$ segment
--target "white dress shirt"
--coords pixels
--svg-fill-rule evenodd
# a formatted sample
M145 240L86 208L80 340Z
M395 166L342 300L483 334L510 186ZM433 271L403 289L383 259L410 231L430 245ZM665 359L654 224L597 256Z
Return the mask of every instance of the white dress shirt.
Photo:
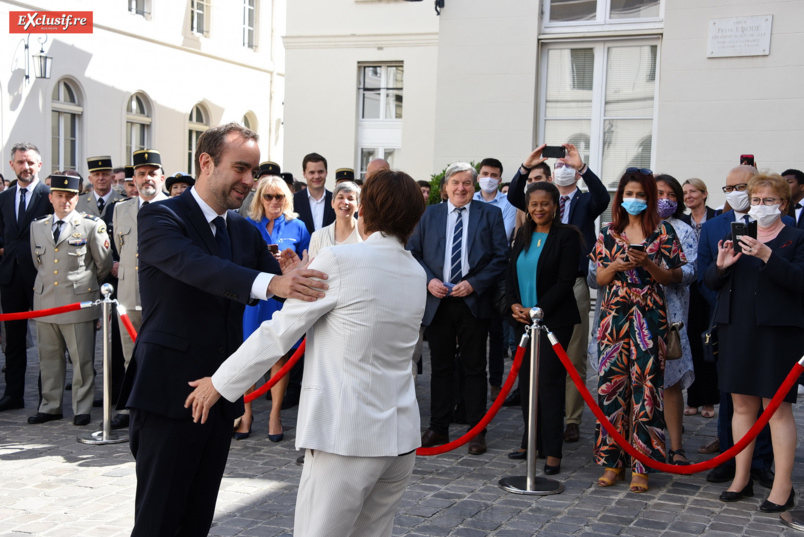
M446 232L445 257L443 276L442 282L449 282L450 278L453 236L458 214L454 205L450 201L446 201L448 207ZM462 276L466 276L469 270L467 245L468 233L470 203L464 206L464 210L461 215L463 219L463 232L461 245L462 251L461 260Z
M326 200L326 190L323 191L320 199L316 200L311 194L309 188L306 191L313 219L314 229L316 231L322 228L324 215L324 207Z

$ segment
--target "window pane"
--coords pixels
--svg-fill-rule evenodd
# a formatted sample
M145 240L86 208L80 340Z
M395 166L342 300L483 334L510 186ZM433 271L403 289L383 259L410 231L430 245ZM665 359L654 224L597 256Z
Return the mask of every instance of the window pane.
M395 169L395 158L399 155L400 149L385 149L383 158L388 162L391 169Z
M402 119L403 99L402 91L389 91L386 97L386 111L384 119Z
M368 163L376 157L377 153L377 149L373 148L361 148L360 161L360 168L359 173L361 179L364 179Z
M656 18L660 16L659 8L660 0L611 0L611 4L610 19L628 19L651 18Z
M365 91L363 94L363 110L362 119L380 119L380 99L381 91L375 91L369 92Z
M62 101L77 104L77 100L74 91L68 83L62 83L64 91L63 90Z
M546 109L546 117L590 117L592 112L592 93L594 69L594 49L551 49L548 53Z
M597 0L551 0L550 5L550 22L591 21L596 20Z
M652 133L652 119L609 119L604 121L602 178L607 186L616 188L619 179L627 167L649 168L651 163Z
M60 113L53 111L51 121L52 121L51 144L52 148L51 155L51 166L54 171L59 169L60 161L60 139L59 135L60 127Z
M362 87L368 89L378 89L382 87L381 78L382 70L382 66L368 66L363 68Z
M544 142L550 145L560 145L564 143L572 143L576 146L583 161L589 162L591 119L576 119L574 120L545 120L545 135Z
M73 114L65 114L65 122L68 126L68 133L65 137L64 146L65 153L64 158L64 166L68 169L75 169L77 160L77 126L78 122L77 115Z
M389 66L387 76L387 86L392 89L403 89L403 73L404 69L403 66Z
M639 46L637 47L612 47L608 49L608 59L605 110L605 117L652 117L654 105L655 83L655 64L656 60L655 47L649 46Z

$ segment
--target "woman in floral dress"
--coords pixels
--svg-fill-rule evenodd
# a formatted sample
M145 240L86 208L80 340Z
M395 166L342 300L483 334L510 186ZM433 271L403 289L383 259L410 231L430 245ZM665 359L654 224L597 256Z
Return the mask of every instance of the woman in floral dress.
M628 168L619 183L612 207L612 223L603 228L591 256L598 266L597 282L604 290L598 334L599 369L598 400L601 408L615 427L637 450L658 461L665 461L665 444L663 404L664 366L668 325L664 293L661 286L680 282L682 278L681 266L687 262L673 227L660 221L657 210L657 188L652 172L646 169ZM610 486L623 477L624 471L629 462L632 470L631 492L644 492L648 490L647 468L636 460L631 461L599 423L596 427L595 461L607 469L597 482L599 486Z

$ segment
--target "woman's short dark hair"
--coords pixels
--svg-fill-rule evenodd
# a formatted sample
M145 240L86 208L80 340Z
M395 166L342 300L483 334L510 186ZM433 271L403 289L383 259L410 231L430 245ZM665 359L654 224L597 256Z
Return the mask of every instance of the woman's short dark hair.
M650 236L657 228L661 220L658 215L657 206L657 192L656 183L653 174L645 174L640 171L626 171L620 180L612 205L612 218L611 229L618 233L622 233L629 222L629 218L628 214L622 206L623 196L624 190L626 185L631 182L635 182L640 184L645 192L646 196L647 209L641 215L643 232L646 238Z
M683 216L686 209L683 199L684 195L682 186L674 177L668 174L657 174L655 177L657 183L662 182L669 186L674 193L678 204L677 209L673 214L672 217L679 219Z
M362 188L360 204L362 211L363 228L366 233L377 232L396 237L402 244L406 244L424 212L426 207L419 185L406 173L399 171L383 170L369 177Z

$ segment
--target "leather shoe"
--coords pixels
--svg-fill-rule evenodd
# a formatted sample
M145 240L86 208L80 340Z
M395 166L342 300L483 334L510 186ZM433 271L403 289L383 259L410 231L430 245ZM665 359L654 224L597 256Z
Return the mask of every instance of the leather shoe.
M740 491L725 491L721 493L719 497L720 501L728 503L738 501L745 497L754 497L753 486L753 479L749 479L748 484Z
M129 427L129 419L130 419L128 414L116 414L111 421L111 429L123 429Z
M22 398L13 398L9 396L3 396L0 400L0 411L3 411L24 408L24 402Z
M545 463L544 468L544 474L547 475L555 475L560 473L560 464L558 465L552 466L554 465L549 465Z
M734 478L735 472L734 467L730 467L725 465L721 465L716 467L708 473L706 477L706 481L714 483L722 483L730 481Z
M519 450L508 453L507 457L510 459L515 460L525 460L527 457L527 451L525 450Z
M759 509L763 512L770 513L774 513L781 512L785 511L794 507L795 503L795 491L791 487L791 491L787 502L783 505L778 504L765 500L761 505Z
M90 414L79 414L74 416L74 420L73 421L75 426L84 426L89 424L91 420Z
M771 489L773 486L775 475L773 471L768 468L762 469L751 469L751 478L755 480L762 486L766 488Z
M698 450L699 453L704 454L711 454L716 453L720 451L720 443L718 438L716 438L711 442L701 446Z
M54 414L44 413L38 412L36 415L30 416L27 420L29 424L40 424L55 420L59 420L63 418L63 414Z
M104 404L104 401L102 397L93 400L93 407L96 408L102 408Z
M487 449L485 438L485 433L480 433L468 442L468 454L473 455L480 455L485 453Z
M492 401L496 401L496 400L499 395L501 391L501 386L491 386L490 391L490 400Z
M440 433L436 432L431 429L429 429L423 433L421 441L423 447L432 447L437 445L444 444L449 442L449 434Z
M564 441L570 443L574 442L578 442L580 437L579 434L579 424L569 423L566 427L564 433Z
M511 391L508 397L504 400L503 406L507 407L520 406L521 403L520 398L520 393L518 387Z

